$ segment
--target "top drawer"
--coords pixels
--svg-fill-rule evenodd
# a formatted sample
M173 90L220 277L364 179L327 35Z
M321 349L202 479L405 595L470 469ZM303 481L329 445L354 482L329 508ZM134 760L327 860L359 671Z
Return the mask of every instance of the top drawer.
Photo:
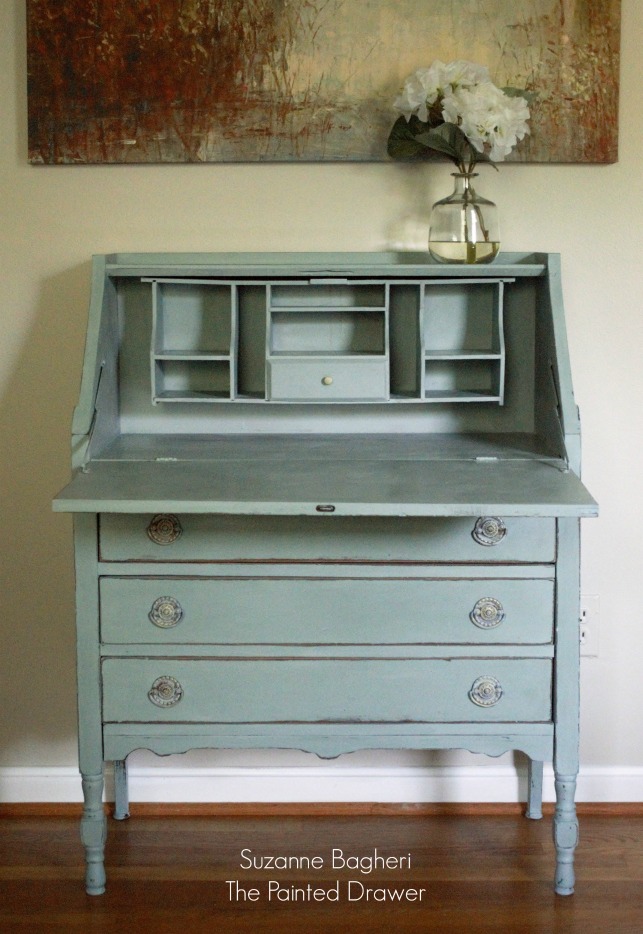
M504 521L496 517L466 518L380 517L309 517L192 515L130 515L102 514L99 522L100 560L107 561L185 562L194 561L232 562L257 561L342 562L404 562L551 563L556 559L556 524L553 518L511 518Z

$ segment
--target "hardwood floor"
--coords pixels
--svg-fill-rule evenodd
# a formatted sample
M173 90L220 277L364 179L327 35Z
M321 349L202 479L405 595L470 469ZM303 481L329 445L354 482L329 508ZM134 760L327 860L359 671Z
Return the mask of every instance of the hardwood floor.
M436 934L641 934L643 932L643 812L581 806L581 843L577 852L577 893L569 898L552 894L553 851L549 808L541 822L521 816L515 807L333 808L334 812L262 808L262 817L247 808L241 815L220 809L215 816L173 809L165 817L139 805L130 821L110 821L107 847L108 887L105 896L91 897L85 894L76 808L64 808L55 816L25 806L0 806L0 930L3 934L201 934L201 932L436 932ZM246 869L243 850L262 855L323 858L324 868ZM331 866L333 849L363 860L368 856L405 857L399 867ZM328 899L328 893L339 892L339 904ZM406 893L401 903L390 890Z

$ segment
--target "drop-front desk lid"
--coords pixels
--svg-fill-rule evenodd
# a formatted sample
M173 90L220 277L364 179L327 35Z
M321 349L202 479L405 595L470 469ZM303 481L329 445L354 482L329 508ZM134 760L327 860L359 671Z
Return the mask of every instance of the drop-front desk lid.
M503 445L501 457L493 444L465 446L460 439L456 447L392 437L379 444L372 436L338 440L312 436L293 444L286 437L220 438L207 442L175 438L166 446L140 436L125 442L121 438L98 459L90 461L57 496L53 505L57 512L153 513L158 512L295 515L318 514L392 516L472 516L476 515L586 517L597 515L597 505L576 474L558 458L543 456L522 446Z

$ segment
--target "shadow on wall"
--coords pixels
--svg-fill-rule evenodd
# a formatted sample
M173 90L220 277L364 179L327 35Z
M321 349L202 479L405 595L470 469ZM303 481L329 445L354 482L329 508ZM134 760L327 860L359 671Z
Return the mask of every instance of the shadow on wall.
M45 763L53 765L64 755L63 764L69 764L68 748L76 752L76 687L73 560L71 519L51 513L51 500L70 476L70 434L72 411L78 397L87 314L91 266L87 262L42 282L32 325L0 401L0 428L5 447L0 462L0 492L3 538L0 562L2 609L0 616L0 704L4 714L0 721L0 765L42 764L48 747L52 750Z

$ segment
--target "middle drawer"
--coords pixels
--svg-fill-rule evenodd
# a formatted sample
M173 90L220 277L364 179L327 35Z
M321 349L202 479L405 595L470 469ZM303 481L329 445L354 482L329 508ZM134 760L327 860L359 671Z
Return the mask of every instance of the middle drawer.
M433 644L548 644L553 638L554 586L550 579L302 578L265 578L105 577L100 580L101 639L103 643L200 644Z

